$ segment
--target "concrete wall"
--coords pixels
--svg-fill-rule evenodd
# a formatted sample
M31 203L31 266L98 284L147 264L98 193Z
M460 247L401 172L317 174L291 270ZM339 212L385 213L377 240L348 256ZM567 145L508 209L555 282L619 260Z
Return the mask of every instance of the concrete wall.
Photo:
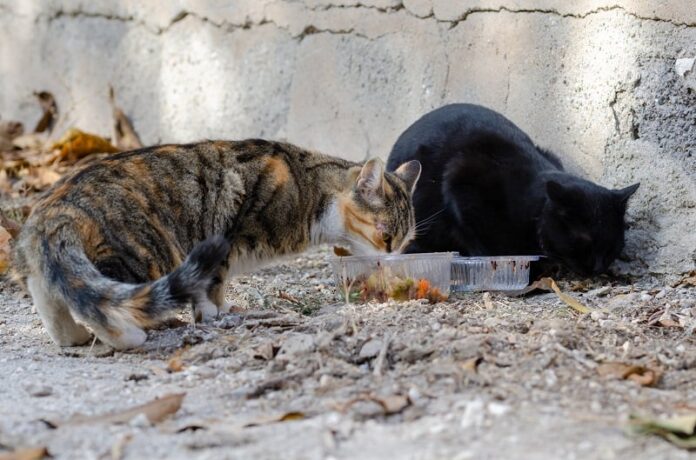
M559 153L570 169L608 186L624 186L639 180L642 185L630 206L627 255L634 261L623 267L631 271L673 274L695 267L696 247L696 93L688 88L689 70L675 71L675 60L696 56L696 9L692 0L244 0L114 1L0 0L0 116L32 124L40 115L31 91L45 89L55 93L62 116L57 131L72 125L103 134L110 133L110 110L106 103L107 85L114 84L120 102L147 143L255 136L279 138L353 159L386 155L399 133L420 115L447 102L466 101L485 104L506 114L541 144Z

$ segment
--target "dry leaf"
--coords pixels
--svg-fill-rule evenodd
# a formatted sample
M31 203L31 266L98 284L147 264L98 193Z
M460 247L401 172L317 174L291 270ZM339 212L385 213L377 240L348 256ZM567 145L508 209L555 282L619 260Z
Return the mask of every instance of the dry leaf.
M351 256L351 252L347 249L343 247L338 246L334 246L333 249L334 254L339 257L344 257Z
M467 372L477 373L477 371L479 364L483 361L483 357L475 357L473 358L467 359L467 360L460 364L461 369Z
M275 355L275 351L272 343L270 341L262 344L254 350L253 358L258 359L269 361L272 360Z
M53 128L58 111L53 94L46 91L42 91L34 94L38 99L40 105L43 111L42 117L37 124L34 130L35 133L43 132L48 130L50 132Z
M484 307L489 310L494 308L494 305L491 299L491 294L488 292L484 292L482 296L482 299L484 303Z
M117 148L121 150L132 150L144 147L143 146L130 121L121 109L116 105L113 87L109 86L109 98L112 110L114 121L114 126L113 139Z
M305 414L301 412L295 411L293 412L289 412L267 416L263 416L245 423L241 427L251 427L281 422L294 421L301 420L306 418Z
M166 395L151 402L115 413L95 416L77 416L64 422L55 423L49 420L49 424L55 427L59 427L65 425L75 425L101 423L112 423L114 424L127 423L139 414L144 414L152 424L159 423L169 416L177 412L181 406L186 393L184 393Z
M40 460L50 455L45 447L41 447L39 448L30 448L18 449L11 452L4 453L0 451L0 460Z
M630 380L635 382L642 386L654 386L659 381L661 374L659 370L637 365L633 365L617 362L600 363L597 367L597 371L600 376L607 378Z
M11 259L11 244L12 236L9 231L2 226L0 226L0 275L6 273L9 267Z
M696 449L696 413L693 413L665 419L656 419L632 415L630 424L633 432L640 434L654 434L662 437L679 447L686 449Z
M18 136L14 138L12 142L13 148L25 151L25 150L40 151L44 148L45 143L45 139L43 135L32 133ZM26 156L26 152L16 152L16 155L24 157Z
M168 362L167 369L170 373L174 373L179 372L185 369L185 366L180 356L173 356Z
M520 292L520 294L525 294L537 289L555 292L560 299L569 306L580 313L585 314L590 313L592 310L571 296L562 292L556 283L552 278L545 277L538 280L533 283L527 288Z
M681 279L672 285L672 287L696 287L696 270L692 270L686 275Z
M72 128L67 131L63 137L52 145L50 149L59 150L59 158L63 160L67 160L72 163L85 156L96 153L111 153L119 151L106 139L96 135L84 132L76 128Z
M377 396L373 394L366 394L354 398L346 402L337 406L337 408L340 412L344 412L356 403L362 401L371 401L376 403L382 407L385 415L391 415L400 412L411 404L407 396L401 395L391 395L384 397Z

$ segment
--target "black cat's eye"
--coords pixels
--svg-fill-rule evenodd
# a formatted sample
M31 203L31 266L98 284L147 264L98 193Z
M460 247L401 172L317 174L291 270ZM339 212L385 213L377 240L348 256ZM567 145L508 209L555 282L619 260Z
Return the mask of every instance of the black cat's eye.
M386 245L386 249L388 253L392 252L392 243L393 239L391 235L387 234L386 234L384 235L383 236L383 240Z

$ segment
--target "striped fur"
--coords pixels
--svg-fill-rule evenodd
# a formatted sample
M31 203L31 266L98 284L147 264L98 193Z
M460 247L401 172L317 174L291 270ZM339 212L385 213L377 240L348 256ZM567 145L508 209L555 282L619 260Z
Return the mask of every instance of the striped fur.
M310 244L329 243L351 247L355 253L398 251L413 237L414 221L411 194L420 173L420 164L411 161L392 173L385 173L381 160L371 160L362 165L304 150L289 144L255 139L237 142L213 141L184 145L163 145L115 155L87 167L60 181L40 200L22 230L15 249L14 274L28 289L51 339L63 346L82 344L90 338L87 326L103 341L119 349L139 346L147 339L143 329L155 325L170 312L192 302L198 319L208 319L224 309L224 281L231 275L250 270L277 257L304 251Z

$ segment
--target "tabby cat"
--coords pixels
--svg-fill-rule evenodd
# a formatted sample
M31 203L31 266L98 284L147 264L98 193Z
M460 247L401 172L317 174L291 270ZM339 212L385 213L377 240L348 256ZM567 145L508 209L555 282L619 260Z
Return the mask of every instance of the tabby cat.
M414 212L410 198L422 169L417 161L406 162L393 173L385 173L382 161L375 159L359 164L303 150L290 144L260 140L233 141L211 141L186 145L163 145L110 156L61 180L39 201L23 228L15 250L15 276L27 287L50 338L63 347L84 344L90 337L86 324L100 340L118 349L137 347L147 339L143 329L155 325L166 313L192 302L197 319L209 319L224 310L224 282L228 276L250 270L277 257L302 251L312 244L329 243L351 248L354 253L400 252L414 235Z
M392 149L387 165L388 171L409 160L420 160L424 171L413 198L417 219L423 226L406 252L455 251L470 256L543 254L580 274L595 274L605 272L620 253L624 244L624 216L628 200L638 187L638 183L620 190L610 190L564 171L561 161L551 153L536 146L524 132L501 114L481 106L469 104L452 104L437 109L421 117L400 136Z

